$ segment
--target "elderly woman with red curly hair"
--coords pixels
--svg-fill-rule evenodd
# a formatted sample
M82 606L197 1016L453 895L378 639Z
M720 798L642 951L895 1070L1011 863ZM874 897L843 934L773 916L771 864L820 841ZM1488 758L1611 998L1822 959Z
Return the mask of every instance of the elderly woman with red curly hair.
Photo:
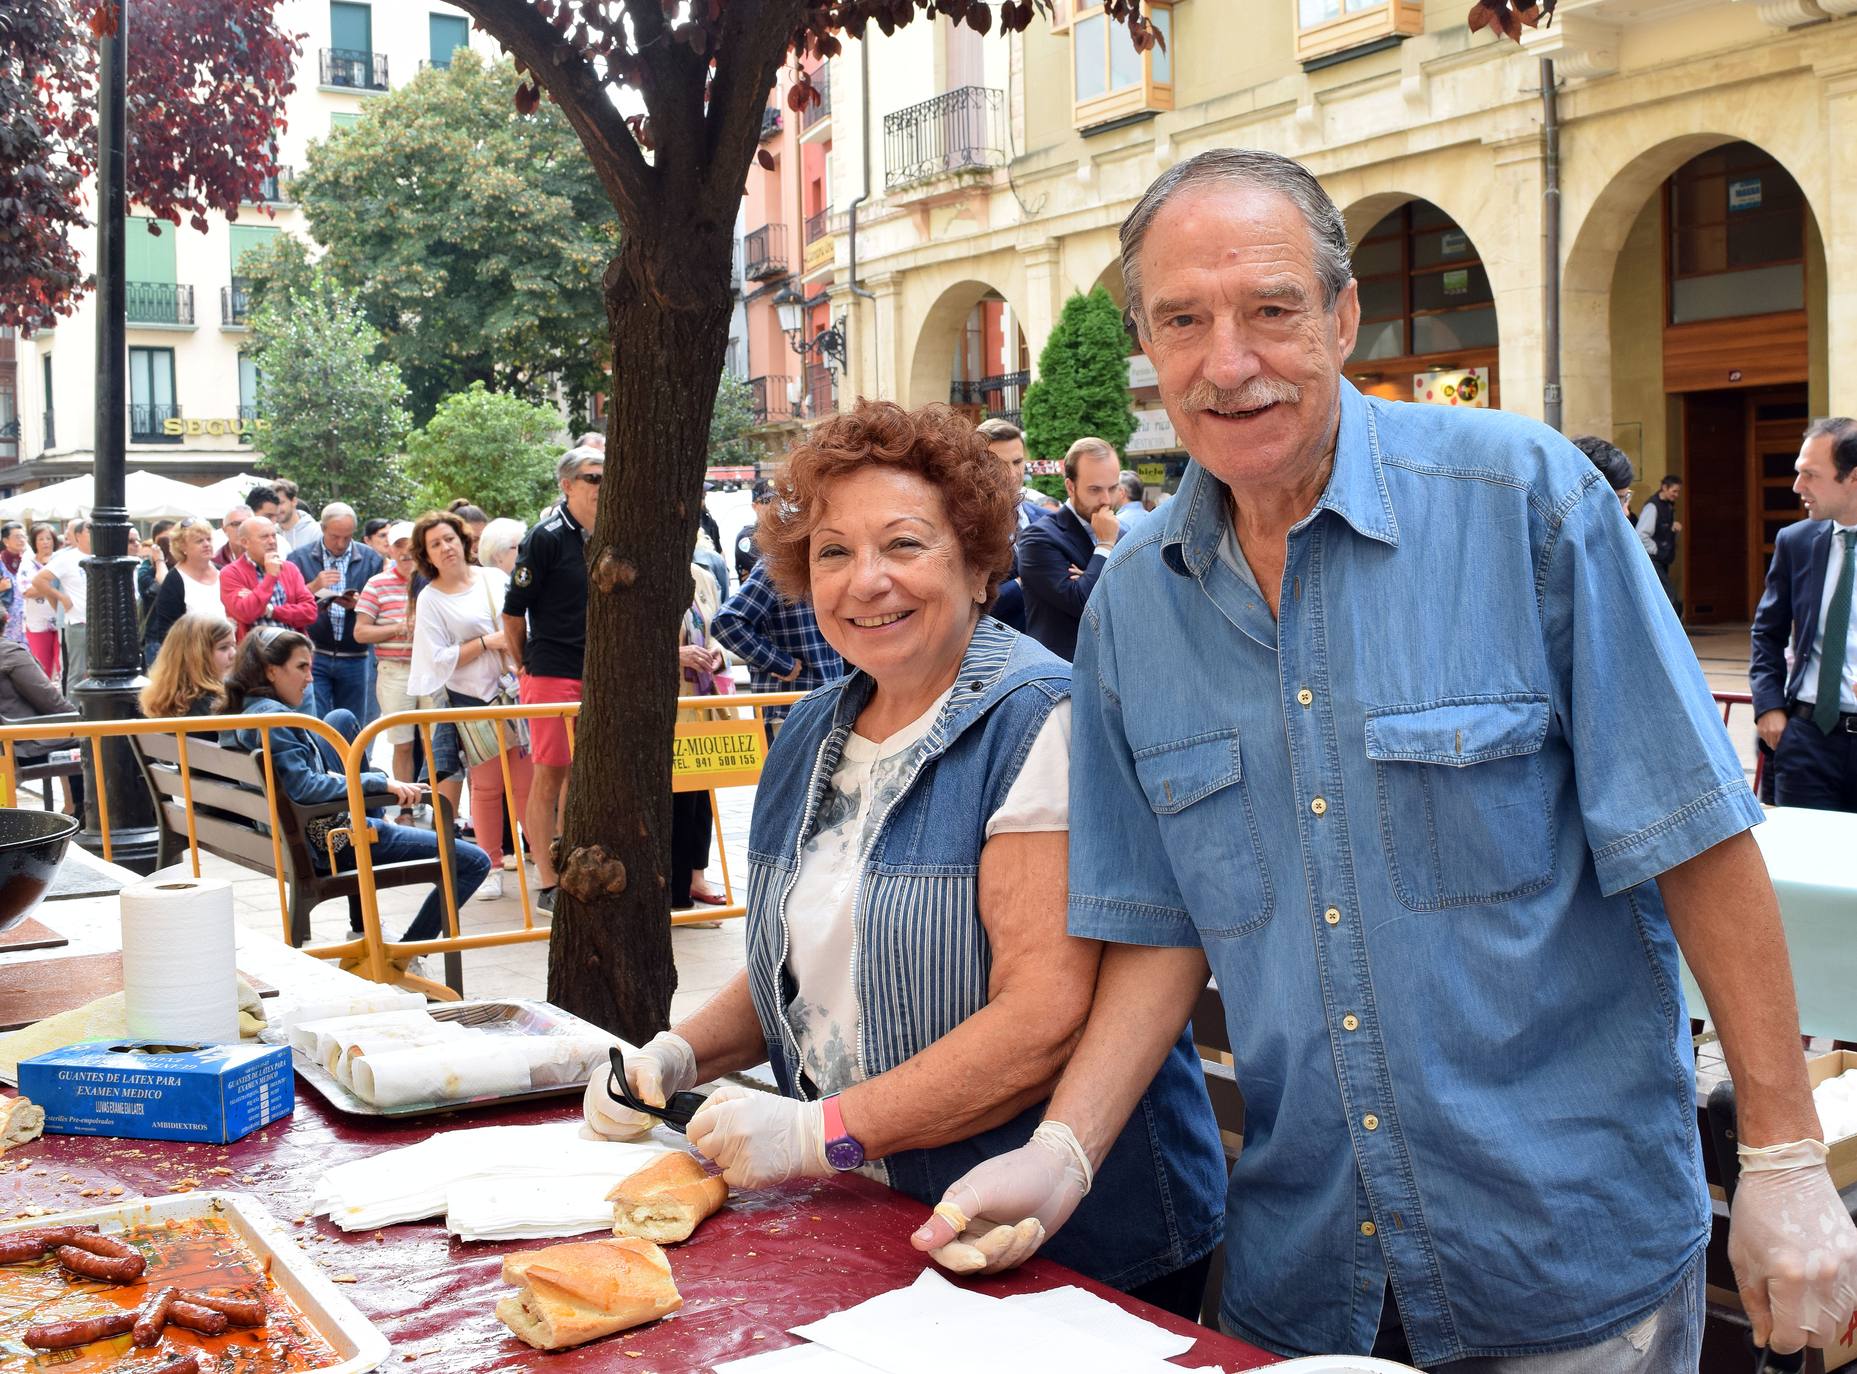
M1130 1124L1096 1175L1068 1128L1039 1117L1089 1012L1100 948L1065 932L1070 665L986 615L1009 568L1018 492L971 425L946 407L864 402L820 426L789 456L756 536L780 592L810 602L824 637L844 657L850 673L795 705L761 775L751 830L746 969L695 1014L628 1057L629 1086L645 1103L771 1059L779 1095L725 1086L689 1122L689 1139L742 1188L860 1168L930 1206L972 1164L1031 1139L1088 1194L1045 1253L1094 1277L1182 1313L1195 1313L1222 1222L1223 1157L1195 1056L1185 1036L1166 1058ZM975 1216L936 1257L956 1272L992 1271L1015 1262L1055 1216L1004 1227ZM586 1121L603 1136L636 1136L652 1123L614 1100L602 1075L586 1091Z

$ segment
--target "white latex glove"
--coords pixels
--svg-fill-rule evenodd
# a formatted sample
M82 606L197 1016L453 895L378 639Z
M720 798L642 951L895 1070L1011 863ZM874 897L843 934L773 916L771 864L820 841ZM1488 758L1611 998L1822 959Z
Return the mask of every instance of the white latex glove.
M1857 1232L1826 1169L1827 1146L1813 1139L1761 1148L1739 1146L1740 1179L1732 1207L1728 1252L1756 1345L1786 1355L1807 1346L1824 1347L1847 1326L1857 1306Z
M1067 1221L1092 1186L1093 1172L1087 1156L1068 1125L1048 1119L1040 1124L1026 1145L980 1164L948 1188L929 1222L912 1235L912 1244L955 1274L996 1273L1023 1263Z
M696 1059L688 1042L671 1031L663 1031L640 1049L625 1051L627 1086L636 1099L655 1106L664 1106L671 1094L693 1088L697 1081ZM583 1096L584 1135L615 1140L631 1140L645 1136L657 1123L656 1119L622 1105L609 1091L610 1069L603 1065L591 1078Z
M723 1168L723 1177L733 1187L759 1188L803 1176L826 1176L835 1172L825 1159L823 1105L729 1084L713 1093L690 1121L686 1133L692 1147Z

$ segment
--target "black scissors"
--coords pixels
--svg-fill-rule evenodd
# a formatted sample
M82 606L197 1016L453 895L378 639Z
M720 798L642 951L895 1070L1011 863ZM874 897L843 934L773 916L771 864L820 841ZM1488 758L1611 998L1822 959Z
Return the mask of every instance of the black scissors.
M665 1107L652 1106L638 1099L630 1090L621 1049L615 1045L609 1050L610 1069L609 1094L630 1109L659 1119L674 1130L684 1133L693 1114L708 1100L705 1095L693 1092L673 1093Z

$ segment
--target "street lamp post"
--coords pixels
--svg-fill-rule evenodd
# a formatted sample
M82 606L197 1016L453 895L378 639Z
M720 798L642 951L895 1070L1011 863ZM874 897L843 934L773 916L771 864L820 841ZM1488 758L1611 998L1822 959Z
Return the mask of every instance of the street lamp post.
M816 352L825 365L842 373L846 365L845 321L843 316L809 340L805 336L809 311L823 296L808 300L790 281L773 299L782 329L794 352L803 359Z
M116 720L136 717L141 658L135 602L135 572L138 560L128 555L129 518L125 482L126 350L125 277L127 0L116 0L114 28L100 39L95 464L90 556L86 561L88 675L71 690L80 715L87 720ZM79 843L96 853L104 847L98 800L107 787L112 859L144 873L153 868L156 849L153 806L126 738L98 740L85 752L85 824Z

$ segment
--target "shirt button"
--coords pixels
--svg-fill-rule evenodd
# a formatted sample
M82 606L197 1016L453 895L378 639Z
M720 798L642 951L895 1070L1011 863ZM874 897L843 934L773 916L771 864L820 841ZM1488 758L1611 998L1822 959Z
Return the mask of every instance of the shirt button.
M1324 913L1324 921L1331 926L1337 926L1341 918L1341 914L1337 908L1330 906Z
M1360 1226L1360 1232L1362 1236L1371 1237L1375 1235L1377 1229L1373 1221L1363 1221Z
M1349 1013L1342 1018L1342 1024L1344 1029L1351 1032L1356 1031L1359 1027L1359 1020L1356 1015Z
M1305 687L1299 690L1296 695L1296 699L1300 705L1307 707L1311 705L1313 701L1313 694L1311 690Z
M1312 813L1318 816L1325 815L1328 805L1323 797L1318 796L1312 799L1310 806Z
M1363 1116L1362 1121L1363 1128L1370 1132L1376 1131L1379 1124L1379 1118L1374 1114L1369 1113Z

